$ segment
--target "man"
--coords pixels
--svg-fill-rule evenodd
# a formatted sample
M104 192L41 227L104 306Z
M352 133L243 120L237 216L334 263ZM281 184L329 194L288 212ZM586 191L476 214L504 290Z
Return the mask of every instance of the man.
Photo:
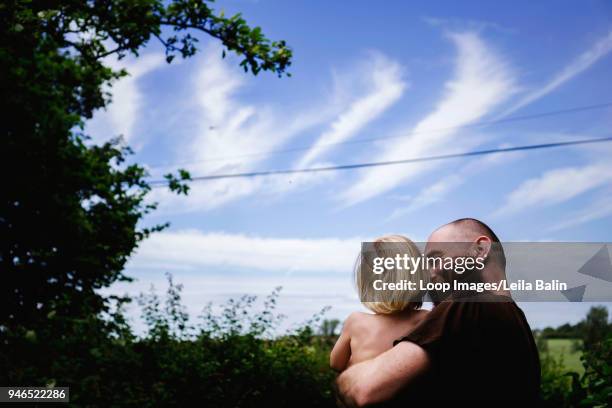
M408 335L398 340L393 348L373 359L352 366L338 377L338 396L349 406L363 406L390 401L400 395L408 396L413 392L422 398L424 390L429 406L530 406L539 405L540 367L538 353L530 328L523 313L506 292L475 292L463 291L444 298L433 296L437 304L424 320ZM454 221L437 229L429 237L425 252L426 257L470 257L484 259L484 269L460 276L456 272L440 269L430 269L432 281L473 280L495 283L505 278L505 256L499 239L487 225L475 219L467 218Z

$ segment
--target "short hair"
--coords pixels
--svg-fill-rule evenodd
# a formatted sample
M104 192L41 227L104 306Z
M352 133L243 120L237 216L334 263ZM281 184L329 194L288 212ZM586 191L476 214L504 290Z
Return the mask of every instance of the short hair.
M360 298L365 307L378 314L390 314L410 309L417 310L422 306L424 293L419 290L388 290L376 291L372 285L372 279L373 273L369 257L365 260L363 250L357 260L354 270L356 288ZM375 239L372 246L375 257L391 257L407 255L415 258L421 256L421 252L414 242L404 236L398 235L387 235ZM384 273L376 277L385 283L392 283L403 281L412 281L418 285L419 281L428 281L428 275L420 266L417 270L413 271L404 268L400 269L386 269Z
M448 225L452 225L459 226L463 228L468 228L480 235L487 236L493 242L492 249L493 258L497 260L502 268L506 268L506 258L503 247L500 240L493 230L485 223L475 218L461 218L449 223Z

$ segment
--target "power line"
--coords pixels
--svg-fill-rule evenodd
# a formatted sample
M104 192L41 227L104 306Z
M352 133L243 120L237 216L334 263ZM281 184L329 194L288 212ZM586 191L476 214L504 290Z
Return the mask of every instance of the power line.
M384 166L441 160L456 158L486 155L519 151L552 148L595 143L612 142L612 137L599 138L561 142L556 142L543 144L527 145L512 147L481 150L451 154L440 155L380 162L360 163L332 166L310 168L273 170L252 172L209 175L192 177L191 181L205 181L235 178L245 178L302 173L311 173L331 171L350 170L361 168ZM162 186L167 184L167 180L156 180L149 183L153 186Z
M435 133L453 130L484 127L494 125L556 116L612 107L612 102L569 108L527 115L516 116L488 121L484 121L460 126L452 126L419 131L408 132L398 136L383 136L357 139L340 142L322 144L321 146L353 145L393 139L403 138L414 135ZM151 168L163 168L203 163L223 161L253 157L264 157L276 155L287 154L311 149L314 145L305 145L290 148L278 149L261 152L244 153L244 154L229 156L223 156L205 160L170 164L158 164L148 166Z

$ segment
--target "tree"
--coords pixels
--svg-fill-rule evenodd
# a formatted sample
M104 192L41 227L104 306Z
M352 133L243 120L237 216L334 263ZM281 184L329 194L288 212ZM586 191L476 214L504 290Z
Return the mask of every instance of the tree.
M590 308L584 323L584 332L583 343L585 348L588 349L593 347L605 340L610 334L610 327L608 324L608 309L604 306L595 306Z
M321 324L319 331L320 335L328 337L337 335L336 334L337 328L339 327L340 323L341 322L337 319L325 319Z
M250 28L240 15L229 17L214 12L206 0L84 0L44 1L10 0L0 3L0 108L5 118L0 124L3 141L1 161L4 181L0 198L0 269L2 274L0 328L2 345L11 336L36 337L38 331L59 318L72 319L94 316L108 310L108 301L97 292L118 280L130 280L123 272L125 263L139 243L151 233L163 229L166 225L143 228L138 224L156 205L144 202L150 189L144 168L136 164L126 165L126 157L132 152L118 138L101 146L92 145L84 131L84 121L110 102L112 96L103 89L128 73L111 69L104 64L105 58L115 56L120 59L129 54L136 55L153 37L162 43L169 64L177 55L186 58L196 54L199 32L214 37L224 45L223 55L230 50L242 58L240 66L256 75L263 70L282 76L290 65L292 54L284 41L272 42L263 36L260 28ZM189 174L183 171L176 175L166 175L170 188L179 193L187 193Z

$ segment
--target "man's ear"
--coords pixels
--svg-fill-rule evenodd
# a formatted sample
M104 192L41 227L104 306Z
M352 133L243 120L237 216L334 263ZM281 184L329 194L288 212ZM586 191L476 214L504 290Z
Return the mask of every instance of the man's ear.
M473 256L476 258L481 258L486 259L490 253L492 242L489 237L483 235L478 237L475 241L473 247Z

